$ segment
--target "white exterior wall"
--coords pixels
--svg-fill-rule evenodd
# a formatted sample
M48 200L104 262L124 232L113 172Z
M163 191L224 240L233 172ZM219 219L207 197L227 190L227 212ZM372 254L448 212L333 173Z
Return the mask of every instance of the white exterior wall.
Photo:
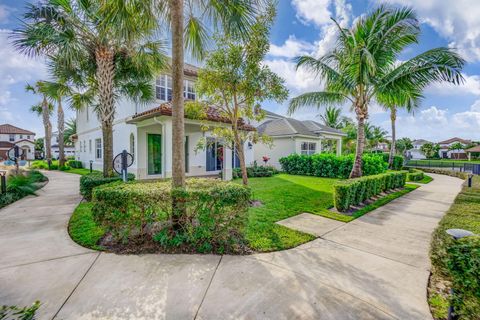
M280 158L285 157L293 153L295 153L296 145L295 139L292 137L285 137L283 138L273 138L273 146L270 148L269 146L262 143L258 143L253 146L254 150L254 160L257 161L257 164L261 165L264 163L262 157L267 155L270 159L267 165L271 165L278 169L282 169L279 160Z
M25 139L29 140L33 142L35 138L35 135L17 134L13 134L14 138L14 141L10 141L10 134L0 134L0 141L4 141L14 143L21 140Z

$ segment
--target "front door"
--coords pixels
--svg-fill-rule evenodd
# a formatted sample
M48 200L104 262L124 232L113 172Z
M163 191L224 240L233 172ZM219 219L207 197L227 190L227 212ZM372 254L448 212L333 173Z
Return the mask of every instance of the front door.
M148 175L158 175L162 173L162 136L159 134L147 134L147 151L148 171Z
M223 161L223 145L219 142L217 141L213 138L208 138L207 141L206 163L206 167L207 171L217 171L222 169Z

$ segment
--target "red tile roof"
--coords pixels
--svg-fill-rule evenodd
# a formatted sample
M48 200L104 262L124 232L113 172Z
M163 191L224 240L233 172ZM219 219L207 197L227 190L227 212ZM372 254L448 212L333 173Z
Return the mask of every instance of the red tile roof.
M479 152L480 154L480 145L473 147L465 150L465 152Z
M467 140L456 137L443 141L438 142L438 144L449 144L453 142L459 142L463 144L467 144L471 143L471 140Z
M0 125L0 134L20 134L35 135L35 133L30 131L19 128L9 124L2 124L4 125Z
M9 149L13 147L14 145L15 144L5 141L0 141L0 149Z
M132 119L145 119L160 115L167 116L172 116L172 102L165 102L159 106L143 112L137 114L132 117ZM209 107L206 113L207 115L207 120L215 122L230 123L232 122L229 119L220 115L217 109L213 107ZM252 126L248 124L244 123L243 119L240 119L239 124L240 129L247 131L255 131L256 129ZM186 114L184 118L189 118Z

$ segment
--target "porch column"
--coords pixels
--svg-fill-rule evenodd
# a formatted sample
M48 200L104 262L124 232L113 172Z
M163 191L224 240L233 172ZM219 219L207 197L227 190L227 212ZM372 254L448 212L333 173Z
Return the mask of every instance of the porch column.
M341 139L337 139L336 154L337 156L341 156L342 152L342 139L340 138Z
M224 151L222 177L223 180L228 181L232 180L233 173L232 168L232 149L228 147L224 146Z
M164 143L163 146L164 146L162 151L164 159L164 175L167 179L172 177L172 156L173 154L172 135L173 126L172 128L172 122L169 118L169 120L164 121L163 126Z

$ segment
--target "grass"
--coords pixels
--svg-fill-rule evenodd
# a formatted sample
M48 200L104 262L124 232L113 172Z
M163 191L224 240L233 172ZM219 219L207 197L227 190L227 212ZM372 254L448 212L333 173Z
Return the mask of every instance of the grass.
M441 295L439 294L434 294L429 297L428 302L430 305L432 313L434 319L446 319L448 315L448 311L449 303L447 299Z
M75 174L82 175L82 176L90 173L90 169L82 168L71 168L68 170L63 171L63 172Z
M408 181L414 183L427 184L434 180L433 179L432 177L425 174L424 173L424 178L418 181Z
M448 264L452 259L447 250L456 244L446 233L446 230L454 228L465 229L469 230L478 235L480 234L480 176L474 176L473 181L473 185L471 188L464 186L462 190L457 196L454 202L440 222L432 237L430 255L433 267L432 270L432 279L439 279L442 281L448 282L453 280L451 271ZM470 301L469 309L475 309L480 315L480 292L477 292L477 296L467 292L466 300ZM436 286L432 283L429 291L431 292L429 300L432 308L440 308L435 302L435 294L440 294L440 292L435 292ZM471 247L473 250L474 242L478 237L464 238L466 243L472 241ZM464 274L464 278L474 276L474 270L471 270L471 275ZM442 309L437 311L444 313L447 306L444 303ZM472 318L465 316L464 319L479 319L474 317ZM480 271L476 270L477 274Z
M94 222L92 214L92 203L83 202L78 205L69 221L69 233L72 239L77 243L85 247L92 248L92 249L101 250L102 248L96 244L104 234L106 232Z

